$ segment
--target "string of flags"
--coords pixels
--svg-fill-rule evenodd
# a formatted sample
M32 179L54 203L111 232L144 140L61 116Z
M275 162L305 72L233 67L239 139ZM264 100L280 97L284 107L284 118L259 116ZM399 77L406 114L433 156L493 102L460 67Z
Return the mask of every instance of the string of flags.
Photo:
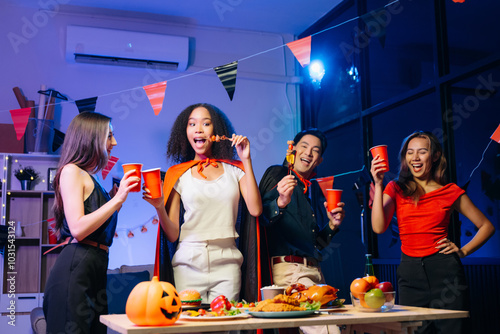
M157 225L159 222L158 216L155 215L140 224L127 228L117 228L115 231L114 238L118 238L122 232L126 232L127 237L131 238L135 236L134 231L138 230L142 233L148 232L147 224ZM48 223L48 230L49 234L54 233L55 225L55 218L51 218L44 220L24 225L21 226L25 227L32 226L41 224L45 222ZM153 230L156 231L156 229Z
M395 0L378 9L357 17L352 18L334 26L330 27L306 37L275 47L227 64L212 68L218 76L230 99L232 101L235 92L238 62L286 46L288 47L302 67L307 66L310 62L312 37L361 18L367 24L368 24L384 13L384 9L400 1ZM23 101L19 96L19 89L16 87L14 91L19 102L22 108L18 109L9 110L12 118L16 134L17 140L21 139L25 132L29 117L34 115L34 104L32 103L28 106L27 102L34 102L32 101ZM147 95L155 115L158 116L162 109L167 84L167 80L142 87ZM98 96L74 101L80 112L94 112L96 107ZM49 96L50 100L48 104L44 104L46 109L53 109L56 104L55 99L59 99L68 102L67 98L57 91L51 89L38 91L43 96ZM54 128L54 136L52 148L55 152L63 143L65 134ZM111 157L107 165L101 172L104 180L119 158ZM386 25L381 25L377 36L383 47L385 43L386 29ZM172 79L170 81L208 71L210 68ZM500 142L500 130L497 130L491 139ZM466 0L452 0L457 3L462 3ZM135 87L129 90L140 88ZM111 95L112 93L104 95Z
M272 48L230 63L213 68L232 102L235 93L238 62L282 47L287 46L303 68L310 64L312 37L320 34L361 18L367 25L377 19L378 16L383 15L386 8L400 1L396 0L387 4L381 8L360 16L352 18L334 26L330 27L298 40L293 41L277 47ZM34 104L32 103L28 106L27 102L34 102L32 101L23 101L19 96L19 89L16 87L14 91L22 109L17 109L9 110L12 118L16 134L17 140L21 139L25 132L29 117L34 115ZM147 95L155 115L158 116L162 109L166 89L167 85L167 81L147 85L142 87ZM58 99L68 102L67 98L57 91L50 89L38 91L38 93L49 96L50 100L44 107L48 109L47 114L53 113L54 105L61 104L54 101ZM83 112L94 112L96 107L98 96L81 99L74 101L80 113ZM61 146L64 139L64 133L54 128L53 152ZM385 44L386 30L386 25L380 25L377 36L383 48ZM206 69L191 74L171 79L170 81L205 72L210 69ZM462 3L466 0L452 0L457 3ZM127 90L133 90L139 87L135 87ZM50 119L50 115L46 116Z
M387 7L400 1L395 0L379 9L359 17L356 17L298 40L290 42L226 64L209 69L202 70L191 74L171 79L170 81L201 73L213 69L219 78L232 102L236 87L237 68L239 62L283 47L286 45L291 51L302 67L307 66L310 62L312 37L319 34L360 18L366 20L382 11ZM158 116L162 109L167 84L167 80L142 87L147 95L155 115ZM24 134L30 115L34 109L34 105L30 107L20 103L22 108L9 110L12 118L16 134L18 140L20 140ZM96 105L98 96L73 101L80 112L94 112ZM47 104L53 111L54 105L71 102L67 98L58 92L53 90L39 91L39 93L50 96L50 103ZM56 151L62 143L65 134L56 129L57 133L54 137L53 147L53 151ZM381 32L379 32L378 37L385 36L385 26L381 26ZM136 87L129 89L114 93L119 93L130 90L138 89L140 87ZM66 101L57 103L54 101L56 98ZM15 94L19 101L19 94ZM111 92L104 95L111 95Z

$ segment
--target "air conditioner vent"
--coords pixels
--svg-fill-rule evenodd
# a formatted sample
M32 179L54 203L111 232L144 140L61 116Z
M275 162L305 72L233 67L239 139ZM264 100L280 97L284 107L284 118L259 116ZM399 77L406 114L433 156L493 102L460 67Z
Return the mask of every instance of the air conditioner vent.
M108 65L134 67L153 69L164 70L177 71L179 65L178 63L161 61L143 60L128 58L110 57L91 55L79 54L77 53L73 55L76 63L82 63Z

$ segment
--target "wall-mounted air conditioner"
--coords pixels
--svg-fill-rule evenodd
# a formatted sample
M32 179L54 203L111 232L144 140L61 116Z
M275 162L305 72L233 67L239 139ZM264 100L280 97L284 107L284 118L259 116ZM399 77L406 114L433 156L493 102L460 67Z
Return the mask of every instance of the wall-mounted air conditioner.
M66 58L68 62L73 62L137 67L177 71L185 71L188 65L189 51L189 38L185 37L139 32L79 26L67 26Z

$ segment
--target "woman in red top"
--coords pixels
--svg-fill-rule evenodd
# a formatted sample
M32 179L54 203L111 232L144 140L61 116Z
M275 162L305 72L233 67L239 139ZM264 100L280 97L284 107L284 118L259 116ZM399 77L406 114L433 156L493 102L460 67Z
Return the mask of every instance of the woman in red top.
M395 211L398 223L401 241L401 262L398 270L399 303L403 305L460 310L468 310L469 304L468 289L463 268L460 259L479 249L494 233L494 226L471 201L464 191L455 184L446 182L445 178L446 160L443 155L443 150L437 138L431 132L415 132L404 140L400 153L400 172L397 180L390 182L384 191L383 186L384 169L386 162L377 155L372 161L371 172L374 179L375 187L371 219L374 232L379 234L385 232L389 225ZM451 213L454 209L468 218L477 228L476 235L467 244L460 248L448 239L447 233ZM417 333L459 333L466 332L466 320L447 320L425 321Z

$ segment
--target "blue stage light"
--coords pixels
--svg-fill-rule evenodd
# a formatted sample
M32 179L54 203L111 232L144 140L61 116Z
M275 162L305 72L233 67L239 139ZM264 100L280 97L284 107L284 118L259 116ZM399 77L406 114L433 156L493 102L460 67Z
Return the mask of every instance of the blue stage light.
M324 77L325 73L325 69L322 62L318 60L314 60L316 61L311 62L308 68L309 68L309 75L311 79L312 83L316 88L320 88L322 78Z

